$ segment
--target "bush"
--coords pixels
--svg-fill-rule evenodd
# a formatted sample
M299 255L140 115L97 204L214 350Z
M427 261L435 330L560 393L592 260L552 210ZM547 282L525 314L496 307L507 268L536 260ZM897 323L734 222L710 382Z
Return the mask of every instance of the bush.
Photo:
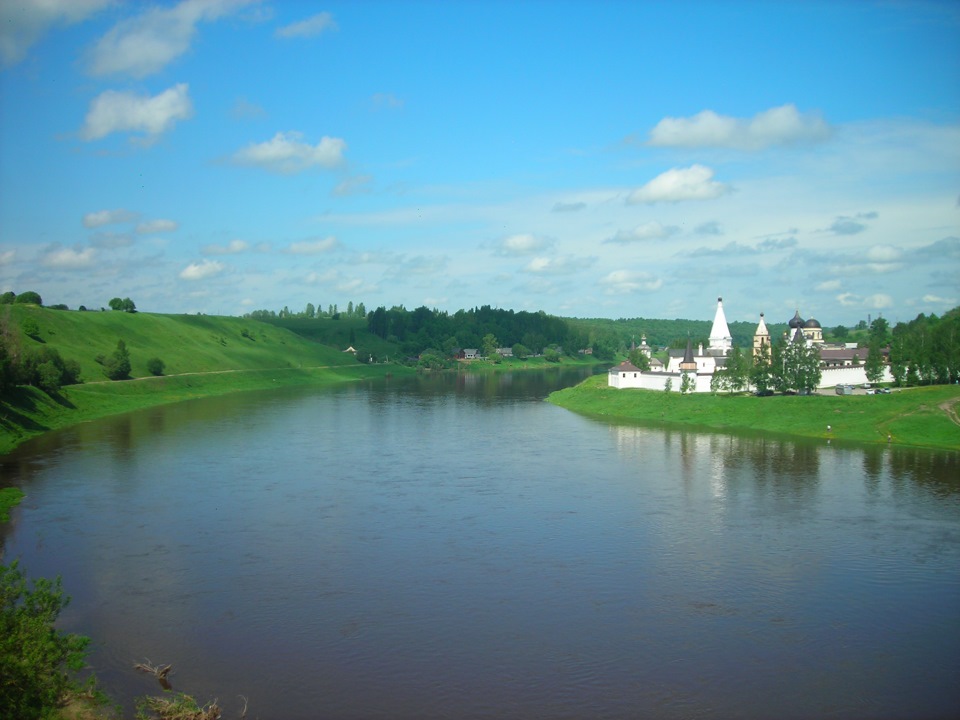
M17 303L35 304L42 307L42 300L40 295L33 291L27 291L16 296L15 301Z
M128 351L123 340L119 340L116 349L112 355L104 359L103 364L105 375L112 380L120 380L128 378L131 370L131 365Z
M150 373L155 376L161 376L164 374L165 364L163 360L159 358L152 358L147 361L147 368Z
M63 697L78 687L68 672L82 669L89 638L58 631L54 625L61 611L70 601L63 593L59 577L54 581L38 578L31 588L15 560L10 566L0 565L0 717L27 720L50 717L58 707Z

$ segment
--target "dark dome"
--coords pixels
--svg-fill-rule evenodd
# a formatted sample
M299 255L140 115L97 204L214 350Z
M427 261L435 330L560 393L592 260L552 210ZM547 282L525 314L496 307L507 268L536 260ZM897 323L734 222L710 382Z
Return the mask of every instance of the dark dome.
M803 327L810 329L814 328L821 329L821 325L818 321L812 318L805 322Z
M789 321L788 326L792 329L800 328L804 327L804 320L800 317L798 309L794 317Z

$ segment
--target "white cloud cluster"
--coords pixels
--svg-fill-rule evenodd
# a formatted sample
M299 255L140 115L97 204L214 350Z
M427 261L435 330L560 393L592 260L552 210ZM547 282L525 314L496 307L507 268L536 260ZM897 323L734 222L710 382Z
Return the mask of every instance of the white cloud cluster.
M83 216L82 221L83 226L87 228L95 228L111 224L118 224L132 222L138 219L138 214L133 212L122 209L104 210L88 213Z
M0 3L0 65L7 67L20 62L26 55L30 47L42 37L50 27L60 23L70 24L82 21L114 2L114 0L42 0L30 2L16 2L12 1Z
M705 110L689 118L663 118L650 132L649 144L655 146L684 147L718 147L745 150L760 150L771 146L803 142L815 142L827 139L831 133L830 128L818 113L800 113L792 103L761 112L749 119L736 118L717 114L711 110Z
M312 37L320 34L328 30L336 30L338 27L331 13L327 12L322 12L306 19L278 28L275 33L277 37L286 39L293 38Z
M115 132L140 132L147 135L148 140L152 140L172 127L177 121L187 119L192 116L193 110L187 83L180 83L152 97L110 90L103 92L92 101L80 134L84 140L97 140Z
M515 257L536 254L534 253L542 252L552 246L553 242L545 238L526 233L522 234L517 234L506 237L496 243L494 252L498 255L508 257Z
M196 31L196 25L202 21L210 22L232 13L256 0L184 0L170 7L151 6L137 16L120 21L98 41L89 53L88 62L90 72L95 75L126 74L140 78L159 72L169 63L185 53L189 48Z
M204 260L198 263L191 263L180 272L179 278L190 281L197 281L212 277L222 272L225 266L218 261Z
M579 273L595 264L596 257L575 257L571 256L557 257L549 257L539 256L534 258L523 268L524 272L540 275L571 275Z
M16 250L8 250L0 252L0 266L12 264L15 258L16 254Z
M46 267L61 270L70 270L86 268L93 264L96 251L90 247L82 249L78 248L61 248L57 247L47 251L41 259L41 264Z
M209 255L217 255L236 254L244 252L249 248L249 244L245 241L238 239L233 239L226 246L222 246L214 244L208 245L203 248L202 253Z
M279 132L271 139L262 143L254 143L236 152L233 156L233 161L239 164L258 167L282 174L292 174L317 166L328 169L334 168L342 163L346 143L343 139L324 136L317 145L302 142L303 134L295 131Z
M894 303L890 295L882 293L873 294L868 296L862 296L852 293L842 293L835 298L843 307L856 307L865 309L882 310L888 308L893 307Z
M663 284L661 279L648 272L624 270L615 270L599 280L600 285L608 295L629 294L640 292L652 292L660 289Z
M659 202L675 202L691 200L706 200L718 197L730 191L729 185L713 180L714 172L711 168L695 164L688 168L673 168L659 175L628 195L627 200L628 204L651 204Z
M176 221L165 219L157 219L153 220L147 221L138 224L135 231L139 234L148 234L166 232L173 232L177 230L179 226Z
M680 232L679 226L665 226L656 221L651 221L638 226L631 230L619 230L614 236L603 241L604 243L627 244L652 240L664 239Z

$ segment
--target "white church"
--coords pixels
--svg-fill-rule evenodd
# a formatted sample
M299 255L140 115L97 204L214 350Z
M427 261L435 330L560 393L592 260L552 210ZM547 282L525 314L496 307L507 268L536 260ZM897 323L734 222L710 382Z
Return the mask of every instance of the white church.
M642 371L628 361L609 369L608 386L620 389L637 388L663 391L669 383L673 390L679 390L685 374L689 379L693 392L710 392L713 375L717 369L724 367L733 345L721 298L717 302L717 306L706 349L700 344L695 352L689 339L686 350L670 350L666 367L654 357L644 337L639 348L650 358L650 371ZM788 323L791 340L820 348L822 377L819 388L832 388L839 384L860 385L867 382L864 365L866 350L848 346L828 347L824 345L822 327L816 319L802 320L798 311ZM762 314L754 334L752 351L755 356L764 344L771 347L771 339ZM882 382L892 382L889 367L885 366Z

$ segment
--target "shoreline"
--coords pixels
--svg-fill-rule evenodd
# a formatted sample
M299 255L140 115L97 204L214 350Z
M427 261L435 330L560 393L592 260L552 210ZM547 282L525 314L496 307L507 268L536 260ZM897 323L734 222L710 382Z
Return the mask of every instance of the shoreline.
M294 386L321 386L383 378L393 375L413 374L413 370L397 365L358 365L347 365L258 369L237 369L203 372L193 372L155 377L149 376L120 381L91 382L64 387L55 399L34 387L20 387L0 404L0 459L25 442L51 431L58 430L86 422L156 406L235 393Z
M751 395L681 394L677 392L609 388L605 376L589 378L575 387L553 392L546 401L563 408L602 421L712 431L754 432L786 437L829 440L862 445L885 445L960 452L960 426L957 419L957 409L960 404L960 387L947 385L918 387L886 395L836 396L831 395L755 397Z

